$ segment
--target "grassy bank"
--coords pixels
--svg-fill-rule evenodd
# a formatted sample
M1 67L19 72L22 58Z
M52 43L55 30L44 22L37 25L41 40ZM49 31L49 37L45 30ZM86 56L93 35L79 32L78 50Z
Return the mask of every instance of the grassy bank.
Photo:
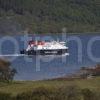
M24 92L31 91L36 88L43 87L50 90L54 90L63 86L65 87L70 86L75 86L73 85L77 86L82 89L87 88L93 91L97 91L100 92L100 77L96 77L98 78L90 79L77 79L72 81L62 80L58 80L60 81L55 80L51 81L53 80L47 81L23 81L21 82L17 81L19 82L7 83L2 83L1 81L0 86L0 92L9 93L10 93L15 96Z

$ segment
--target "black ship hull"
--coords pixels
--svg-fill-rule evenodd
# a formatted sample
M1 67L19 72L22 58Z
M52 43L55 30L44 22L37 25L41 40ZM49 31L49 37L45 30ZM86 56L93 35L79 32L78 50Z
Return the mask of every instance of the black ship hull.
M35 50L37 51L33 50L28 51L24 50L20 51L21 54L32 55L60 55L68 53L68 49L56 49L58 50L54 49L50 49L52 50Z

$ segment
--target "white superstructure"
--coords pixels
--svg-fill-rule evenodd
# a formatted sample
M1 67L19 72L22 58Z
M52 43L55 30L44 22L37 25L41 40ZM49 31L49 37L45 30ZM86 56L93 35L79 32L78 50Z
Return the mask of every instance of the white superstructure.
M49 42L33 42L31 41L28 46L26 50L27 51L34 49L35 50L51 50L64 49L68 49L68 47L66 47L66 43L64 42L59 42L55 41Z

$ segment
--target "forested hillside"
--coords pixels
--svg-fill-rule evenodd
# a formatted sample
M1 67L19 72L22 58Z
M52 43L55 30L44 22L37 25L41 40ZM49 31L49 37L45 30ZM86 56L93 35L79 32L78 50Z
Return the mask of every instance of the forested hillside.
M68 32L100 32L100 0L0 0L0 34L7 34L18 33L26 29L27 29L31 32L29 33L58 33L62 32L62 28L65 27L66 27Z

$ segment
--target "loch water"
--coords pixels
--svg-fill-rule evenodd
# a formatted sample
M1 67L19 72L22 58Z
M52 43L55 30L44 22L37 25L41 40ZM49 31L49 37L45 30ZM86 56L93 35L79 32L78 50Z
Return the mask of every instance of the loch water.
M98 63L100 63L100 35L96 34L89 35L85 34L81 35L68 35L66 34L62 36L61 34L57 35L53 35L24 35L8 36L0 36L0 56L1 58L9 60L11 63L11 67L15 68L16 69L18 73L16 74L14 79L17 80L36 80L49 79L63 76L78 72L78 70L82 67L90 67L94 66ZM68 43L66 44L69 48L68 53L69 51L69 56L64 56L66 55L60 56L38 56L34 55L32 56L20 55L20 50L27 47L27 40L31 40L30 39L44 40L43 39L54 41L53 40L65 41ZM28 36L28 38L26 37Z

